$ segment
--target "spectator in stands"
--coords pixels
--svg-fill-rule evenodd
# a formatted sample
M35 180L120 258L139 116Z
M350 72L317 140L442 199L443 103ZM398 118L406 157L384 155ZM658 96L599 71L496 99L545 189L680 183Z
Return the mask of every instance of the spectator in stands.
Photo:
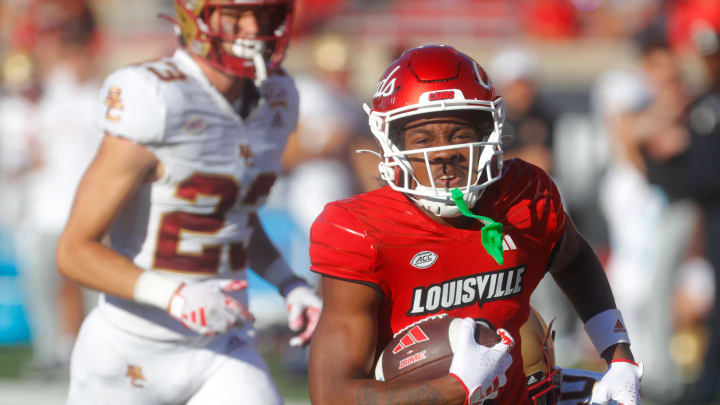
M692 102L682 117L684 127L676 132L672 141L659 144L647 143L643 145L643 155L650 181L661 186L672 199L692 198L702 208L705 220L704 235L709 261L715 271L715 292L720 291L720 276L718 272L720 268L720 188L720 160L717 156L720 152L720 33L709 24L698 20L695 24L694 43L701 54L708 74L708 80L706 90ZM686 398L682 398L682 405L715 403L720 397L718 387L720 378L720 301L717 297L707 319L710 333L708 347L701 373Z
M679 376L669 357L669 346L672 335L671 298L674 273L687 249L687 237L692 231L694 216L684 215L685 211L669 208L664 192L647 181L644 168L637 159L640 139L637 134L652 122L644 116L654 113L650 109L659 110L652 92L652 84L648 81L646 72L640 69L620 68L603 73L598 79L593 90L593 101L598 120L613 152L600 186L600 206L608 226L610 254L606 269L618 303L627 309L629 321L641 326L631 332L638 351L655 364L662 364L666 367L649 367L644 376L644 392L649 396L666 397L679 391ZM646 136L659 136L661 130L652 126L654 131Z
M365 125L367 119L359 108L360 102L355 99L350 87L352 51L346 39L339 35L326 34L318 37L313 45L312 59L313 67L311 71L296 78L300 99L298 128L290 137L283 158L283 166L288 175L288 210L295 221L307 235L312 223L327 202L349 197L361 190L350 162L352 157L350 149L354 139L366 132Z
M89 118L93 113L99 88L94 76L96 20L87 1L31 1L16 28L17 45L25 48L35 61L42 92L24 114L3 120L5 137L12 136L11 126L19 137L10 141L15 144L15 155L12 162L6 162L5 174L13 176L16 183L21 183L23 191L22 214L17 223L16 241L32 337L33 357L32 370L45 374L62 370L68 365L72 347L84 315L84 300L82 290L77 285L59 277L55 263L55 247L68 215L77 183L96 150L100 137Z
M549 174L552 169L552 152L554 124L556 119L556 114L550 102L541 96L539 85L539 62L534 54L529 50L517 47L505 49L493 58L489 68L495 84L505 100L507 111L507 116L503 130L503 147L507 158L520 158L541 168Z

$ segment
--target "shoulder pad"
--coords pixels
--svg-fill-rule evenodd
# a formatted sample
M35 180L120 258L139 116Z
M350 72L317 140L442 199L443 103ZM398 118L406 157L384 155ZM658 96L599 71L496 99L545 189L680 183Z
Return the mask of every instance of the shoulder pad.
M374 272L375 252L370 243L361 223L352 213L336 203L329 203L312 225L310 237L310 247L311 269L319 273L340 278L378 284L377 278Z
M100 101L96 115L96 121L101 129L106 132L125 137L141 144L159 142L162 138L165 125L166 107L162 80L145 65L133 65L116 70L107 77L101 89Z

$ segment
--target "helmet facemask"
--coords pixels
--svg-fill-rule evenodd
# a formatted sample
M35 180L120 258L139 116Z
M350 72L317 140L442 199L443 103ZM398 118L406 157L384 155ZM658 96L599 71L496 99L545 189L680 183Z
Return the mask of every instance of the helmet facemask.
M396 110L389 114L370 112L370 127L372 132L379 141L383 150L383 160L379 165L380 176L395 190L405 193L417 204L438 217L455 217L462 214L451 196L451 189L459 188L468 207L472 208L481 196L485 188L501 178L503 155L500 138L504 116L503 101L499 98L491 102L479 100L457 100L463 96L459 90L454 90L456 101L444 101ZM403 135L402 126L410 120L435 116L452 115L463 112L470 117L470 121L475 124L476 131L480 137L477 141L436 147L406 150L403 144ZM465 182L454 187L447 187L437 183L432 173L432 165L443 164L431 161L431 154L445 150L466 150L467 161L461 163L462 167L467 169ZM424 162L429 184L420 182L410 160Z
M177 18L176 22L183 46L193 54L203 57L213 67L236 76L254 79L259 83L266 79L268 70L276 69L283 59L290 33L292 17L292 2L280 0L253 1L203 0L175 0ZM236 8L238 12L252 11L256 17L260 32L252 37L226 32L219 26L220 31L211 29L210 17L219 6L228 9Z

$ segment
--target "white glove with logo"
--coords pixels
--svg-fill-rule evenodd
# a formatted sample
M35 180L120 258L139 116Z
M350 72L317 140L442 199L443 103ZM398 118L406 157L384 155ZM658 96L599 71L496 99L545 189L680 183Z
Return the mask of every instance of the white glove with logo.
M640 405L641 401L639 389L643 370L642 363L637 364L628 360L613 360L608 369L599 381L594 385L591 400L591 404L606 404L611 400L623 405Z
M322 307L322 302L313 289L303 282L289 290L285 298L286 305L288 313L288 325L291 330L297 332L302 331L301 333L291 338L289 342L290 346L305 346L309 341L316 327L319 320Z
M254 318L242 303L226 294L230 292L237 291L247 288L248 282L244 280L223 280L211 279L189 284L183 283L171 298L167 309L168 313L179 321L186 327L198 333L209 336L224 332L240 321L254 323Z
M507 381L505 374L512 362L512 358L509 352L514 344L514 340L507 331L498 328L497 333L502 337L501 341L492 347L486 347L475 342L474 335L476 324L472 318L464 318L460 328L459 343L455 349L450 368L450 374L456 377L465 387L467 394L466 404L481 404L485 399L496 398L499 388L505 385Z

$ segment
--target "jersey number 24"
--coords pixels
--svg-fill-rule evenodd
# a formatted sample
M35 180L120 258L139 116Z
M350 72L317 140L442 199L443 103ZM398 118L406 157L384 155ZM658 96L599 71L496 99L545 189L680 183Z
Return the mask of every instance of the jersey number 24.
M221 245L203 245L202 251L197 253L179 252L178 248L181 241L183 232L211 235L217 233L224 227L227 213L235 204L241 188L233 177L196 173L178 185L176 196L196 205L197 196L209 196L218 198L214 211L208 214L203 214L180 211L175 211L165 214L161 219L153 267L158 269L203 274L216 274L219 269L222 249ZM243 205L253 205L262 197L267 196L276 178L275 173L262 173L256 177L242 201ZM244 270L246 258L246 247L240 242L229 243L229 262L232 270Z

